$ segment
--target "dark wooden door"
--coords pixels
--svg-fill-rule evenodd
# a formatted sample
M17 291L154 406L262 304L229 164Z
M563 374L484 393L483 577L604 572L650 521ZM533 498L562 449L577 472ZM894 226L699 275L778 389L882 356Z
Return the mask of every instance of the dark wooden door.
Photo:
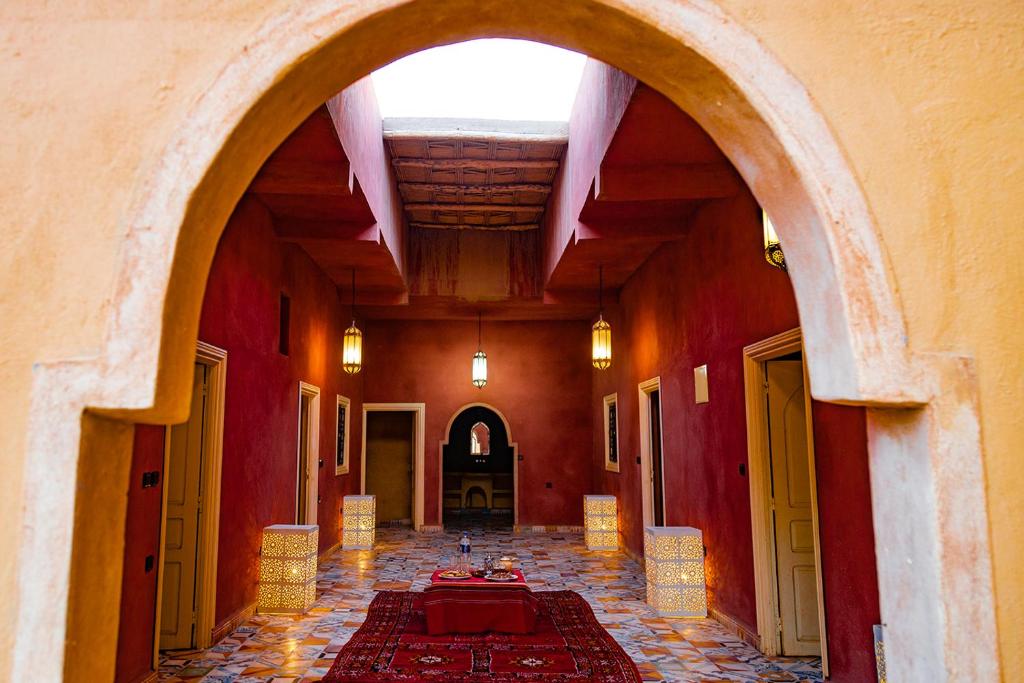
M661 411L659 389L649 393L650 409L651 459L653 487L654 526L664 526L664 494L662 456Z

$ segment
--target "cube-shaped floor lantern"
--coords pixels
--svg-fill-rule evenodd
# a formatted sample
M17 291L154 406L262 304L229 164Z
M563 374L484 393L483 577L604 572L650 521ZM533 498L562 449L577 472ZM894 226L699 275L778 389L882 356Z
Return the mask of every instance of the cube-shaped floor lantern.
M589 550L618 550L617 508L616 497L611 495L584 495L584 526L585 544Z
M315 599L318 543L318 525L274 525L264 528L260 564L260 574L258 592L258 612L274 614L302 613L309 609Z
M691 527L652 527L646 527L644 549L647 585L647 603L663 617L707 617L707 608L702 531Z
M375 539L375 495L346 495L343 500L343 524L342 545L343 549L372 549Z

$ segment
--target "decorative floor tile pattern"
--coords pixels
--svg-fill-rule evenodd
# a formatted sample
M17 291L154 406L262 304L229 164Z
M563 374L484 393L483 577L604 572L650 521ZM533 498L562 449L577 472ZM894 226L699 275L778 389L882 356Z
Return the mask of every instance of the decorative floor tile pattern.
M515 554L534 590L575 590L588 600L598 619L636 662L645 681L702 682L720 681L814 683L822 681L820 658L767 658L712 620L662 619L644 603L645 581L638 565L620 552L587 552L578 533L513 533L509 530L473 529L474 554ZM321 565L317 580L318 599L308 614L299 616L255 616L210 650L166 653L160 664L159 680L168 682L241 683L312 683L325 675L338 651L364 621L368 605L376 590L423 590L432 572L458 545L459 533L417 534L406 529L378 529L375 551L337 551Z

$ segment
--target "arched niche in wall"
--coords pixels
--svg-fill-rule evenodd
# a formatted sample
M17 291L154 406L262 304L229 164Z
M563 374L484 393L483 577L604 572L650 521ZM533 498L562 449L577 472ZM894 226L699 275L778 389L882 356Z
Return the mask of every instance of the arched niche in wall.
M442 446L442 465L444 474L467 472L472 473L513 474L513 450L510 444L508 432L502 419L496 412L484 406L475 405L464 409L453 419L447 435L447 443ZM481 453L473 453L474 440L481 446ZM484 448L483 438L486 438L486 448Z

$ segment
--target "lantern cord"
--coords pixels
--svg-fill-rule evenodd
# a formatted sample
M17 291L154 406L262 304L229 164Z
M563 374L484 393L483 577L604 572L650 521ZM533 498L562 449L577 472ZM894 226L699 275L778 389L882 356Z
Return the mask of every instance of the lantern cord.
M599 315L603 315L603 266L599 264Z
M352 270L351 307L352 311L353 324L354 326L356 317L355 312L355 303L356 297L355 290L356 284L355 277L356 277L354 267Z
M481 319L482 315L480 311L478 311L478 351L482 350L482 323Z

